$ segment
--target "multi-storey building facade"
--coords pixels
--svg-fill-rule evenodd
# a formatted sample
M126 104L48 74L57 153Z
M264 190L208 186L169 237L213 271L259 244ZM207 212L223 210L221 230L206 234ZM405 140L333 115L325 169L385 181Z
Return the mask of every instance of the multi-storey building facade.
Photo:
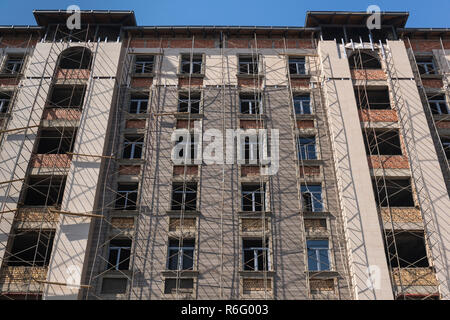
M367 29L368 14L353 12L308 12L305 27L137 27L133 12L81 11L81 28L71 30L65 25L70 14L59 11L35 11L37 27L4 27L0 29L2 61L0 79L1 134L0 157L0 262L0 295L7 299L449 299L449 265L449 127L450 35L448 29L405 29L408 13L382 13L380 29ZM226 157L240 151L242 161L206 162L197 156L215 144L214 156L219 156L229 129L236 133L231 149L227 144ZM268 142L248 137L251 132L268 132ZM261 162L261 149L270 149L271 164ZM173 150L182 150L177 154L193 162L176 162ZM222 134L223 140L211 137L211 129ZM266 174L277 158L277 170Z

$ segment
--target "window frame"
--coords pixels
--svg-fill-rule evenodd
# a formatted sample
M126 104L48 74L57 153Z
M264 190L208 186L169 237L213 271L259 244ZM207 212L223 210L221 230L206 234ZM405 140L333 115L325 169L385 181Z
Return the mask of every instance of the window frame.
M428 103L429 103L432 114L438 115L449 114L449 107L445 96L444 95L441 101L441 99L431 98L427 97ZM433 110L432 106L433 104L436 108L437 113L434 113ZM442 112L442 108L441 104L443 103L444 104L445 112Z
M438 70L433 56L418 56L420 57L416 57L416 61L418 69L420 75L436 75L438 74ZM426 59L428 58L431 60L429 61L417 61L417 59ZM425 73L421 73L421 71L420 67L422 67L424 69ZM431 65L431 69L430 67Z
M242 55L238 56L238 74L241 75L259 75L259 66L260 60L261 60L259 56L256 57L256 59L251 55ZM243 67L245 67L246 71L243 71ZM241 61L243 60L251 60L249 61ZM252 69L249 65L253 65Z
M263 113L262 98L259 94L253 95L252 99L244 96L249 96L252 94L246 94L244 93L239 96L240 105L239 103L240 110L239 110L241 114L256 115L262 115ZM248 113L243 112L243 103L248 103Z
M291 56L290 58L289 56L288 66L289 64L289 74L292 75L305 75L307 74L306 69L306 57ZM295 74L291 72L291 66L294 65L296 70ZM303 65L303 67L299 69L299 65ZM302 70L303 70L303 72L299 72Z
M123 270L121 271L129 270L129 264L131 255L131 251L132 243L130 239L130 245L129 247L123 246L117 247L119 246L113 246L109 245L108 250L108 270L114 269L115 270ZM128 257L128 261L126 262L128 265L126 269L121 269L120 266L127 259L121 259L121 256L122 250L129 250ZM110 261L111 259L111 252L113 251L115 250L117 251L117 255L116 260L114 265L112 265ZM129 240L127 239L115 239L110 240L110 244L112 240Z
M331 271L332 269L331 251L329 239L307 239L307 251L308 267L308 271L316 272L327 271ZM314 258L315 268L311 268L310 262L310 258L312 258L310 254L311 251L314 252ZM322 246L311 246L310 244L314 242L316 243L321 242L326 242L326 248ZM326 251L326 263L323 262L321 258L321 251ZM324 269L324 265L327 266Z
M242 238L242 263L243 271L251 271L255 272L262 271L270 271L272 267L271 263L270 250L270 244L269 239L267 236L265 239L253 238ZM267 247L250 247L246 248L244 245L246 241L260 241L264 244L265 243ZM259 253L260 251L263 256L265 253L267 263L266 264L266 270L263 266L260 270L258 261ZM249 260L253 260L253 269L247 266L250 264L246 260L246 252L253 252L253 258Z
M148 109L149 98L130 98L130 100L128 112L131 114L143 114L147 113ZM134 103L137 103L136 108L136 112L133 112L131 111L133 102ZM145 104L145 108L142 108L142 104Z
M300 192L301 192L303 209L304 208L308 208L310 207L305 204L304 194L309 194L311 203L310 202L311 206L310 205L311 210L306 210L304 211L315 212L322 212L324 211L324 207L323 190L322 185L318 184L309 184L307 185L301 185ZM312 188L314 188L317 187L321 189L318 191L313 191Z
M263 212L267 211L267 206L266 202L267 198L267 190L266 183L263 183L263 190L261 190L261 185L251 184L241 184L241 210L244 212ZM244 209L247 207L244 203L245 197L247 196L247 200L251 201L251 209L253 210L248 210ZM246 191L243 190L243 188L249 186L255 186L259 188L258 190ZM261 202L260 204L257 203L256 199L256 194L260 194L260 198ZM258 206L261 206L261 210L256 210ZM248 198L248 195L251 195L251 199Z
M170 241L177 240L180 244L180 239L172 238L169 240L168 248L167 265L166 264L167 270L176 271L185 271L189 270L190 271L195 270L195 263L196 243L196 239L183 239L183 246L171 246ZM186 255L191 261L191 265L189 268L185 268L184 263L184 259L186 251L192 252L192 256ZM176 270L171 268L171 260L176 254L177 266ZM184 246L184 242L188 240L193 241L193 246Z
M25 55L19 57L19 55L15 56L16 55L7 55L2 68L2 73L5 74L9 74L13 75L22 73L23 66L25 61ZM12 64L14 65L13 69L9 69L7 65ZM10 62L12 61L17 61L15 62ZM17 65L19 65L18 69Z
M202 75L204 72L204 55L202 54L197 53L196 55L195 52L192 56L192 64L191 61L191 54L181 54L180 61L180 74L187 75L191 75L193 74L198 75ZM189 65L189 72L185 72L184 68L185 65ZM199 66L199 68L198 72L194 72L194 66Z
M138 201L139 185L136 183L137 188L133 190L118 190L121 186L130 186L130 188L132 184L128 184L124 183L122 184L118 184L117 193L117 195L115 203L115 209L118 210L136 210L138 206ZM133 202L130 198L129 194L136 194L136 200L133 204ZM124 199L124 203L123 206L119 207L117 203L122 200L120 199ZM133 209L131 208L136 207ZM131 204L128 203L130 202Z
M306 95L294 94L293 100L294 112L297 115L309 115L313 114L313 112L311 102L311 97L310 95ZM305 108L309 108L309 112L305 112ZM307 106L303 106L306 101L308 104ZM300 101L300 104L298 109L297 106Z
M178 93L178 99L177 112L184 113L196 114L200 114L201 110L202 99L202 95L201 91L191 91L189 97L189 92L184 92L182 91ZM187 106L187 111L181 111L181 104L186 102ZM198 110L195 110L195 106L193 107L193 104L195 104L198 103ZM181 97L187 94L187 98ZM193 108L195 112L193 112Z
M155 56L153 55L136 55L133 67L134 74L151 74L154 72L155 64ZM152 61L148 60L138 61L139 58L143 58L144 57L148 57L148 58L152 57ZM149 64L151 66L151 70L149 73L148 71L146 72L147 69L146 69ZM140 69L138 73L138 64L140 64L141 65L139 69Z
M316 136L298 136L297 139L297 155L298 159L302 161L307 160L318 160L317 147L317 141ZM301 144L301 139L308 139L312 141L314 143ZM305 156L304 158L303 156L303 151Z
M187 183L184 192L183 189L183 184L179 183L175 183L172 185L171 200L170 206L172 211L196 211L198 207L197 205L198 199L198 192L199 192L197 183ZM186 197L185 193L186 194L195 194L195 207L196 208L192 209L192 204L187 204ZM176 194L181 194L181 203L177 204L174 203L175 199L174 195ZM191 190L193 185L197 186L195 191ZM175 205L180 207L180 209L174 209ZM180 187L182 188L182 189L176 189Z
M144 142L145 138L143 136L138 139L141 140L142 138L142 141L136 141L128 140L134 138L138 138L136 137L125 137L124 139L123 146L122 159L132 160L141 159L142 159L142 157L144 146ZM130 155L130 157L125 157L126 149L129 146L131 146ZM135 157L135 154L139 145L140 147L140 157Z

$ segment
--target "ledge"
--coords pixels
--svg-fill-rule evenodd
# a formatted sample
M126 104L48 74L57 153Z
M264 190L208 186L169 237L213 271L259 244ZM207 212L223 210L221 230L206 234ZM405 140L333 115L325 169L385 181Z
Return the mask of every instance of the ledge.
M181 112L175 112L174 115L175 119L190 120L203 119L204 117L203 113L194 113L196 114Z
M324 164L324 160L318 159L311 160L313 159L305 160L297 159L297 162L298 160L300 166L307 166L319 165L323 165Z
M419 76L423 79L437 79L441 80L445 77L441 74L423 74Z
M238 272L240 276L248 278L255 278L260 279L265 277L263 276L270 277L274 277L276 272L271 270L272 271L245 271L241 270Z
M308 274L310 279L324 279L339 278L340 276L338 272L330 270L331 271L307 271Z
M264 74L260 73L256 74L242 74L238 73L237 75L236 73L236 77L242 79L249 79L260 78L264 78Z
M165 277L170 278L174 277L185 278L193 278L198 277L199 273L199 271L197 270L163 270L165 271L161 271L162 276Z
M299 214L301 214L306 218L326 218L333 217L335 216L330 213L332 212L327 211L316 212L308 211L300 211Z
M265 114L244 114L240 113L239 115L238 113L238 119L245 120L266 120L266 118L267 118Z
M271 216L272 214L272 212L270 211L237 211L238 215L242 217L259 217L263 215L264 213L264 216Z
M156 75L153 73L141 73L135 74L137 73L132 73L131 76L133 78L152 78Z
M312 75L310 74L290 74L290 78L293 79L308 79L312 77Z
M184 211L183 216L185 218L193 217L197 217L201 215L201 212L199 211ZM182 213L181 211L175 210L167 210L166 213L169 217L180 217Z
M177 77L180 78L204 78L205 76L205 74L201 73L202 74L195 73L191 74L183 73L177 73Z
M18 74L2 73L0 73L0 78L20 78L24 75L22 73Z

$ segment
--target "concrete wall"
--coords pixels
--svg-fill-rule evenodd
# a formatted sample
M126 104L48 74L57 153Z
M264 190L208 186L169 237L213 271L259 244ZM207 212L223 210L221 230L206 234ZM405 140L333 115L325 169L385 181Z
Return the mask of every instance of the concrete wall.
M327 103L329 127L333 144L334 160L342 209L345 221L345 229L349 253L350 269L352 274L355 298L360 300L393 299L392 291L383 244L383 240L373 193L371 192L372 184L366 156L363 146L363 138L352 84L348 62L342 53L344 49L334 41L319 41L319 52L324 80L324 92ZM379 282L371 285L369 279L369 269L373 267L375 278ZM370 192L359 192L369 188Z
M110 77L106 78L91 78L87 87L87 92L83 108L82 116L74 148L74 153L93 155L101 155L104 149L107 130L110 117L110 111L114 96L115 84L122 43L101 43L97 44L88 44L94 55L92 73L94 77ZM62 215L55 237L52 257L49 268L48 281L59 283L67 283L75 286L66 286L49 284L45 287L44 299L77 299L81 280L90 226L90 218L78 217ZM101 163L101 158L78 156L74 156L67 179L62 206L63 211L78 213L91 213L95 208L96 195Z
M398 79L399 92L403 98L405 106L399 106L398 111L404 130L405 140L409 142L406 146L411 161L412 175L418 190L418 196L424 218L428 231L429 243L437 276L440 283L440 291L444 298L449 299L450 283L449 269L450 249L450 221L449 216L450 200L448 196L447 189L433 142L432 137L422 105L416 82L412 79L402 78L402 73L408 77L412 72L411 66L407 61L407 53L403 41L388 41L387 47L391 54L400 79Z

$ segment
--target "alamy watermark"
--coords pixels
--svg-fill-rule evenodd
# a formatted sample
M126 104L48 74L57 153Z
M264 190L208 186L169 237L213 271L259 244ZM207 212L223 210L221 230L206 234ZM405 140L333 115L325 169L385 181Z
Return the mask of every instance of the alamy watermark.
M81 28L81 11L79 6L75 5L71 5L66 9L66 13L70 14L71 15L67 18L66 25L69 30L73 30L75 29L80 30Z
M371 5L367 8L366 12L370 14L371 14L367 20L366 25L369 30L380 29L381 29L381 10L379 6L375 5Z
M201 127L195 122L193 133L186 129L177 129L172 133L171 140L175 144L172 150L171 158L175 165L197 165L203 163L207 165L240 164L261 165L261 175L274 175L278 172L279 166L279 129L270 129L270 142L267 129L226 129L224 139L224 134L221 130L215 129L209 129L202 133Z

